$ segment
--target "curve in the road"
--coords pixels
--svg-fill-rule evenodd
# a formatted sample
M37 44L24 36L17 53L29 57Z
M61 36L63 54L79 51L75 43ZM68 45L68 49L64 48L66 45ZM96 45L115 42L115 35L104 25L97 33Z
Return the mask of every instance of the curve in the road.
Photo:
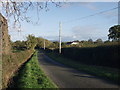
M38 59L41 67L48 77L53 80L54 83L58 85L59 88L118 88L119 86L112 83L109 83L108 81L100 79L101 78L98 78L95 76L81 72L71 68L65 66L57 62L56 62L44 54L45 53L39 52L38 55Z

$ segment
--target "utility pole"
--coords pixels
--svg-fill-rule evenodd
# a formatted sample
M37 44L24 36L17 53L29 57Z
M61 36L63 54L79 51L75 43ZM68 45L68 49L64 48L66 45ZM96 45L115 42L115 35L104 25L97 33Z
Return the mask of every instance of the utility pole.
M61 33L62 27L61 22L59 22L59 52L61 55Z
M45 49L45 37L44 39L44 51Z
M120 24L120 0L118 3L118 10L119 14L118 12L118 16L119 20L118 18L118 24Z

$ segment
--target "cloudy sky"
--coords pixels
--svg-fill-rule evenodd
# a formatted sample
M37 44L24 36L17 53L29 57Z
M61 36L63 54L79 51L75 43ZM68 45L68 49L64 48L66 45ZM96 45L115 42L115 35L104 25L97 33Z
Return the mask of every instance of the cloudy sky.
M55 7L55 5L50 3L48 5L49 9L50 10L46 12L44 9L40 11L39 17L40 17L39 23L38 25L26 23L27 22L22 22L22 27L21 32L16 32L18 31L11 28L9 28L9 33L11 36L11 38L13 41L18 40L24 40L27 35L29 34L33 34L38 37L43 37L49 40L58 40L59 30L59 23L61 20L62 24L62 41L82 40L87 40L91 38L91 39L95 40L99 38L106 40L108 39L107 34L108 36L108 31L110 27L115 25L118 24L118 9L112 9L118 7L118 3L116 2L71 2L67 3L61 3L62 7ZM33 21L37 20L37 18L36 11L32 10L27 14L31 17L31 18Z

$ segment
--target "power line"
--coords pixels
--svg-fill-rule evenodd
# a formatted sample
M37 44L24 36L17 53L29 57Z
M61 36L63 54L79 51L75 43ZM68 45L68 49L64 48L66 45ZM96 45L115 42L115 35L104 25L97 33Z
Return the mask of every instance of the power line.
M103 13L111 11L116 9L120 7L116 7L108 10L103 11L93 14L83 17L71 20L63 22L63 23L67 23L77 21L79 20L88 18L99 14L103 14Z

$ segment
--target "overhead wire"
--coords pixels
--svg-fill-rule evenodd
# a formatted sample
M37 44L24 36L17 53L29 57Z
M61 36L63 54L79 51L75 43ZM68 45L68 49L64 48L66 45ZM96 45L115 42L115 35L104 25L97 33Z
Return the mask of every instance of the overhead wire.
M118 7L117 7L107 10L103 11L93 14L79 18L75 19L62 22L63 23L68 23L73 22L84 19L97 15L105 13L119 8L120 6Z

